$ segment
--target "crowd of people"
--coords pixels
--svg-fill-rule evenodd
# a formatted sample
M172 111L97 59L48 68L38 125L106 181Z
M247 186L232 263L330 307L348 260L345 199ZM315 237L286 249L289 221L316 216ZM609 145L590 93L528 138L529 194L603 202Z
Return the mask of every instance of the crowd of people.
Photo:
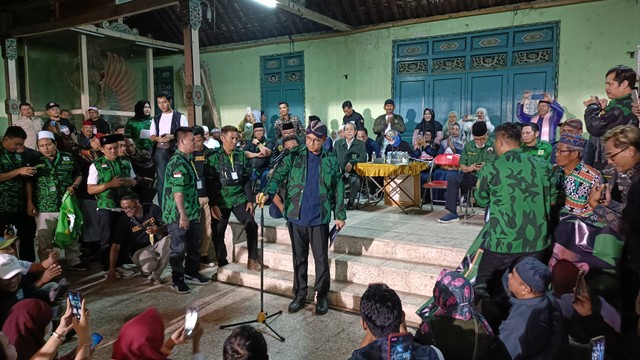
M238 128L230 125L210 130L205 126L189 127L185 116L172 108L171 94L160 93L155 100L161 112L151 117L151 102L142 100L135 105L135 116L122 125L107 122L96 107L90 107L79 131L56 102L46 104L47 120L36 117L30 103L20 104L21 116L5 132L0 149L0 227L5 231L0 243L0 323L9 340L0 337L6 354L17 346L19 359L54 353L72 327L79 338L75 358L87 358L89 315L83 304L82 318L71 317L68 303L59 326L46 342L21 328L25 323L41 335L61 303L55 294L62 271L87 271L87 261L98 260L108 283L136 274L124 264L133 264L151 285L164 284L163 271L170 264L172 289L182 295L213 280L201 274L201 268L229 265L225 236L231 212L243 226L248 246L247 268L255 272L269 267L260 262L257 242L258 226L253 215L257 206L268 206L271 216L286 218L293 251L294 297L287 310L295 314L307 305L309 246L315 261L316 315L329 312L330 271L328 242L332 217L337 231L344 227L348 210L354 210L357 196L373 196L356 170L357 164L373 160L391 151L404 151L418 161L430 161L440 155L460 155L459 166L435 169L432 178L447 180L447 190L441 195L447 213L438 220L447 224L459 221L457 208L464 200L487 209L486 223L468 254L476 258L474 274L444 273L435 287L433 301L422 313L424 322L411 342L417 358L465 358L471 350L474 358L553 359L566 354L568 335L581 342L600 335L620 346L607 351L623 358L627 349L636 349L640 295L640 230L636 221L640 204L640 104L631 100L638 76L628 67L616 66L605 74L608 101L594 96L585 101L585 119L563 119L563 107L548 94L525 92L517 110L518 121L493 126L485 107L461 119L452 110L441 124L431 108L424 109L422 119L405 142L406 125L390 98L383 105L385 113L374 120L371 139L363 118L348 100L343 103L343 127L332 137L320 118L311 115L306 122L289 112L289 104L280 102L274 140L266 137L265 113L249 107ZM407 333L398 295L386 286L372 284L362 297L360 309L366 337L351 358L371 359L390 350L390 334ZM114 346L114 359L166 358L173 346L185 342L184 327L165 341L162 319L154 308L127 322ZM252 338L241 342L266 356L266 343L245 327L232 334ZM195 329L193 358L200 356L198 341L202 331ZM30 352L15 341L29 335ZM131 332L149 331L148 337L122 337ZM240 347L229 344L230 354ZM582 137L585 127L590 137Z

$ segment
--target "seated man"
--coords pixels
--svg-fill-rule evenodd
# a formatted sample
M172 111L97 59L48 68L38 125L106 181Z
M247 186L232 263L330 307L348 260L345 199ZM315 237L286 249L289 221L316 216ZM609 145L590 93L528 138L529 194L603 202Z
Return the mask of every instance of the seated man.
M583 132L583 127L582 120L575 118L570 118L565 121L559 125L560 131L560 136L565 134L574 135L578 135L582 136ZM559 140L552 143L553 150L551 156L551 163L554 164L556 163L556 151Z
M128 251L134 264L140 267L142 273L148 275L148 284L153 285L162 283L160 276L165 268L169 258L169 249L170 241L167 232L167 227L163 222L160 208L154 204L140 204L138 196L134 192L121 196L120 205L126 215L120 218L117 224L110 251L108 281L117 279L116 266L122 245Z
M355 138L356 128L353 123L346 123L344 127L345 138L337 140L334 146L333 152L336 156L341 172L344 176L343 180L350 186L349 197L346 209L351 211L354 207L354 203L357 195L360 190L360 177L355 170L355 165L360 162L366 162L367 157L365 143Z
M547 161L549 161L553 150L553 146L549 143L541 140L540 141L538 137L540 132L537 124L532 122L523 125L521 130L522 140L521 148L522 148L524 152L530 155L539 157Z
M556 149L556 157L557 163L564 174L563 190L560 194L559 205L563 204L565 209L575 215L597 219L589 203L589 195L593 187L603 181L600 172L594 168L584 163L582 160L587 140L579 135L561 135L559 142Z
M368 161L372 161L374 157L375 158L381 157L380 148L377 142L372 139L368 137L368 132L366 128L362 128L357 131L357 139L364 142L368 158Z
M396 333L403 333L408 335L405 322L405 314L402 308L402 303L397 293L386 285L378 283L379 284L370 284L361 298L360 305L361 325L366 334L358 349L354 350L350 358L352 360L359 360L388 359L388 335ZM411 359L423 359L436 360L441 357L433 347L418 344L414 342L411 349Z
M257 190L261 191L265 186L269 169L270 158L274 147L274 143L266 138L264 125L260 122L256 122L253 126L253 136L250 142L245 145L245 154L248 159L252 159L252 172L250 178L252 183L255 183L260 178L260 188Z
M283 134L282 138L278 139L273 149L272 154L270 158L270 163L271 161L270 167L274 166L273 162L277 159L280 159L279 154L285 149L284 144L284 139L291 137L296 137L299 144L304 143L304 138L296 135L296 131L292 123L283 123L282 126L282 134Z
M532 257L526 257L519 262L507 276L503 277L503 283L506 279L509 294L509 300L512 305L507 319L503 321L499 328L499 340L507 351L510 359L557 359L566 354L568 343L568 338L560 309L556 301L547 289L551 281L551 272L542 262Z
M248 325L244 325L237 328L228 336L223 345L223 360L239 360L243 359L262 360L269 360L266 340L262 334L254 328Z
M473 140L465 144L460 160L460 173L448 178L445 209L449 212L438 220L441 223L448 223L460 221L457 212L457 203L459 194L459 190L465 191L472 188L477 184L478 179L477 172L488 162L492 162L495 158L495 152L493 148L493 141L489 139L487 125L484 121L473 123L472 130Z
M54 288L57 287L57 283L50 283L50 281L62 274L62 268L57 262L59 255L57 251L51 251L43 262L32 262L18 259L18 263L22 268L22 275L26 275L29 273L42 273L42 275L34 285L39 289L48 284L52 284ZM0 237L0 254L5 254L15 256L17 255L15 242L18 238L14 236L12 238L5 230L5 237Z
M28 298L37 298L50 303L48 291L39 291L26 277L22 275L23 269L19 261L15 256L7 254L0 254L0 327L4 323L11 307L21 300Z

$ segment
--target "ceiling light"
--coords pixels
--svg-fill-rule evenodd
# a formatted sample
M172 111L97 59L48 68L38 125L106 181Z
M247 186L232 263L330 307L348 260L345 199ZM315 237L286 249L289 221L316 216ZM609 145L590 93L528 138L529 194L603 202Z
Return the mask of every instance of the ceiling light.
M277 1L275 0L253 0L263 5L271 8L275 8L277 5Z

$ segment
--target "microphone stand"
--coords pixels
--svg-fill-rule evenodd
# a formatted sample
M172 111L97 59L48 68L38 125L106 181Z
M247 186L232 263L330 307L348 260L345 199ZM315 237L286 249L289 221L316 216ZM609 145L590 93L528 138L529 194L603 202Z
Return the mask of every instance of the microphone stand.
M268 315L264 308L264 233L264 204L260 205L261 210L260 221L260 249L261 247L260 258L261 267L260 274L260 310L256 319L247 321L223 325L218 328L222 329L249 324L258 323L265 325L276 337L279 341L284 342L285 338L283 337L267 323L267 320L284 312L280 310L275 313ZM271 181L271 177L265 186ZM277 167L277 163L273 168Z

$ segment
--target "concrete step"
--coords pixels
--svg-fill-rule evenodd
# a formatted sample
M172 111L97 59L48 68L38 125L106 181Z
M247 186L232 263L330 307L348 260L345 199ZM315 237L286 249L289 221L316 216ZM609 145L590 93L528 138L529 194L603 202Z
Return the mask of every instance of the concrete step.
M424 241L416 242L414 238L410 241L403 239L400 234L396 237L385 238L358 236L339 234L331 250L337 254L362 255L373 257L384 258L423 264L429 264L447 268L456 268L466 253L466 248L445 246L449 242L453 242L455 235L452 231L446 232L444 228L439 231L428 231L425 227ZM290 238L287 228L283 226L265 226L265 244L276 243L290 246ZM228 252L232 254L230 244L236 244L246 240L246 235L242 230L242 226L236 222L230 222L231 231L226 231L226 240ZM394 236L393 229L389 229L389 234Z
M373 282L383 282L395 290L423 296L431 296L434 284L443 266L423 264L392 259L336 253L329 251L329 263L331 279L358 284L365 286ZM289 279L293 280L293 267L291 246L278 243L265 244L264 253L264 260L265 264L276 270L286 271L290 274ZM236 244L234 248L236 262L245 265L249 257L246 242ZM310 251L308 269L309 275L315 275L315 262Z
M366 285L336 280L332 280L329 295L330 307L351 312L358 313L361 296L366 290ZM218 268L217 279L226 283L260 289L260 272L248 270L245 263L232 263L222 268ZM285 296L293 298L293 272L267 268L264 272L264 290L268 293ZM395 289L402 301L408 324L415 327L422 321L415 312L429 297L407 293ZM308 276L309 289L308 300L314 302L313 284L315 280L315 276ZM286 313L287 309L271 309L271 311L284 310Z

